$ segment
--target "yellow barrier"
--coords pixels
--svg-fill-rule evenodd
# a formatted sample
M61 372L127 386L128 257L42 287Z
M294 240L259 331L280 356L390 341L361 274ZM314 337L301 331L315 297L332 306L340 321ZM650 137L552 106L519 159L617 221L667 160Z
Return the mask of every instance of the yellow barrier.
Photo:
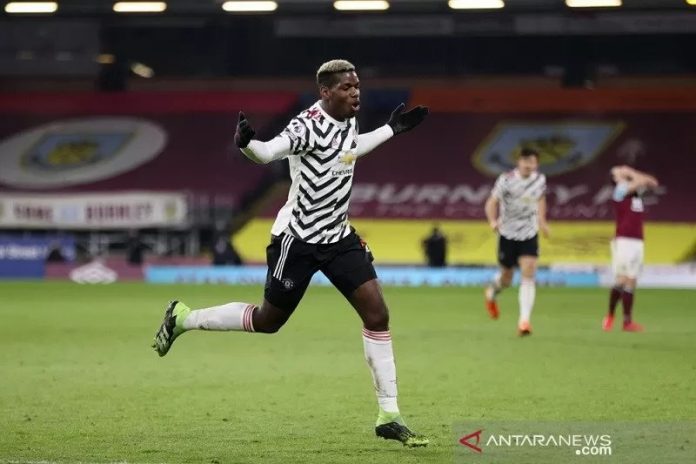
M567 263L609 264L609 242L613 236L614 226L612 222L551 222L551 239L542 239L540 246L542 264ZM378 264L424 264L424 254L420 243L431 231L434 221L426 220L398 220L371 219L350 221L363 239L367 241ZM497 237L490 230L485 221L456 221L445 220L437 222L448 239L448 264L496 264ZM676 263L685 260L696 246L696 224L672 223L647 223L646 228L646 264ZM272 219L257 219L252 221L233 238L234 245L247 262L265 262L265 249L269 242Z

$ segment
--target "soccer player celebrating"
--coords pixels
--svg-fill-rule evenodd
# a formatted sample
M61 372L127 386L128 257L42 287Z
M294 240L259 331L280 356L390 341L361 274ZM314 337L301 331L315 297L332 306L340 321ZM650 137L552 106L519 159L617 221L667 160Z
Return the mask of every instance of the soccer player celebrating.
M544 175L538 172L538 152L524 147L519 155L516 168L499 176L485 205L485 213L491 228L499 234L498 253L499 271L485 290L486 307L491 318L495 319L499 318L499 309L495 297L512 282L515 267L519 266L521 273L521 281L519 289L519 309L518 334L522 336L531 335L530 320L535 298L535 277L538 253L538 229L547 237L549 230L546 220L546 203L545 199L546 179Z
M644 210L642 195L650 189L655 189L658 185L657 178L627 166L617 166L611 169L612 180L615 184L613 195L616 222L615 237L611 244L612 260L612 266L615 279L610 295L608 312L602 323L603 330L610 331L613 326L615 312L619 299L623 302L623 330L631 332L643 331L643 326L632 321L632 312L637 278L641 270L644 254L643 231L643 220Z
M192 310L180 301L172 301L167 308L163 321L155 336L153 347L162 356L166 355L177 336L194 329L275 333L284 325L300 302L314 274L320 269L358 312L363 324L362 335L365 357L373 377L379 408L375 431L378 437L397 440L409 447L426 446L429 440L411 431L406 425L398 408L395 364L389 325L389 314L372 264L373 258L366 244L349 224L347 215L356 160L392 137L412 129L422 122L428 113L427 107L418 106L404 113L404 103L394 110L386 124L371 132L360 134L355 116L360 108L360 82L354 66L346 60L331 60L321 65L316 75L320 99L293 119L279 135L267 142L252 139L256 133L241 111L234 140L245 156L257 163L263 164L288 158L292 182L287 201L280 210L271 231L272 238L267 250L268 269L263 302L260 306L251 303L233 302L214 307Z

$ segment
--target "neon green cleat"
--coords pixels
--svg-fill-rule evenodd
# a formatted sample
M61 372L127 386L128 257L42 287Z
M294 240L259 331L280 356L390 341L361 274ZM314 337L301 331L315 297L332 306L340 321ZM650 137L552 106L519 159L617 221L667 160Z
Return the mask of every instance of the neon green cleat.
M162 323L155 335L152 347L161 357L165 356L170 349L172 344L178 336L185 332L183 326L183 322L191 311L191 309L183 303L175 300L170 302L165 312L164 318Z
M416 434L407 427L403 419L399 413L389 413L380 409L376 424L375 430L376 436L389 440L397 440L407 447L424 447L429 444L429 440L424 436Z

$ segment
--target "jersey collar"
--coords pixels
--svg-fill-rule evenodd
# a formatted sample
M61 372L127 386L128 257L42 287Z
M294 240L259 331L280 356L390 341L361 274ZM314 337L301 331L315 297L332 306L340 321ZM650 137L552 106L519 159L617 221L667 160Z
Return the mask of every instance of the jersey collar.
M517 168L514 168L513 171L514 176L518 179L523 180L534 180L540 174L537 172L533 172L527 179L523 178L521 174Z
M342 128L345 128L348 124L350 120L343 121L339 121L330 116L323 108L321 104L321 100L318 100L315 104L315 105L321 112L323 116L331 122L337 125Z

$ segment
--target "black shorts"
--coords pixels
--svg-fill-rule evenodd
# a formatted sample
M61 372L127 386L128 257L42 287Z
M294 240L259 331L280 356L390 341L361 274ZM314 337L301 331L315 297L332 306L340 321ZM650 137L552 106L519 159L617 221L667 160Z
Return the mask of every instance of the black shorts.
M508 239L502 236L499 236L498 251L498 261L500 265L509 268L517 267L519 257L524 256L538 256L539 252L538 241L538 234L529 239L520 241Z
M348 236L332 244L313 244L304 242L290 235L272 236L271 242L267 248L267 258L268 270L265 287L265 299L275 306L290 312L294 311L304 294L313 275L318 271L322 271L335 287L347 298L363 283L376 278L376 273L372 264L373 257L367 245L353 230Z

